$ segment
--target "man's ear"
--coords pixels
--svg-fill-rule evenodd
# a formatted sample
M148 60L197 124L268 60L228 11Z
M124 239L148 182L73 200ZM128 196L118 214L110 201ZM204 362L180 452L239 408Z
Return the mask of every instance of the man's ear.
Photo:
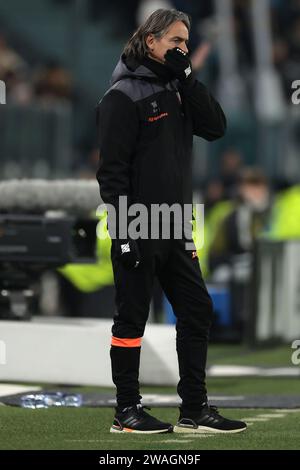
M155 39L153 34L150 33L147 37L145 43L146 41L146 44L150 51L153 48L154 42Z

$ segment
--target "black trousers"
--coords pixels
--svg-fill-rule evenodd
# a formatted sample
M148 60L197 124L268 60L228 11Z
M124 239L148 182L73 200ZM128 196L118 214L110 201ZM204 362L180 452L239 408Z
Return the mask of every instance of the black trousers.
M154 279L157 276L164 292L172 306L177 319L176 326L176 347L178 358L180 380L177 387L177 391L182 400L182 408L188 410L197 410L207 398L207 394L205 382L205 372L207 353L208 334L212 319L212 302L205 285L202 277L196 252L185 249L185 239L161 240L138 240L142 258L140 265L135 269L127 271L116 258L114 240L111 251L116 291L116 304L117 310L112 328L112 343L110 352L113 381L117 389L117 403L119 409L139 403L141 398L138 379L139 373L141 342L148 317Z

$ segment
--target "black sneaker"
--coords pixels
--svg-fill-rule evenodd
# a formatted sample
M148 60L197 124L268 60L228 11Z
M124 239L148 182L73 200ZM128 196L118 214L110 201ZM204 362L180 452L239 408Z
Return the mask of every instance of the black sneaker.
M184 412L180 408L180 416L178 421L174 428L174 432L181 433L237 433L246 430L247 426L243 421L231 420L223 417L218 413L218 409L214 406L205 405L202 410L196 413L189 412Z
M126 433L140 433L144 434L167 433L173 432L173 428L172 424L163 422L150 415L144 411L145 408L150 409L150 408L142 406L141 403L133 406L126 408L121 412L117 411L111 428L109 432Z

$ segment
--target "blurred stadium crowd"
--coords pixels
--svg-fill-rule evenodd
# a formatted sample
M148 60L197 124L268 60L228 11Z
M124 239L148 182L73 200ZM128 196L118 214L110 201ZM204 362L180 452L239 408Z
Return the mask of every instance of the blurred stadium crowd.
M9 101L24 104L37 100L55 101L74 100L74 92L72 74L63 64L54 61L44 62L28 63L14 46L14 38L10 41L6 39L5 32L1 32L0 49L0 78L6 82ZM208 0L204 2L176 0L137 0L105 2L105 0L87 0L86 5L86 20L97 24L104 20L116 25L113 29L116 36L125 38L130 35L148 13L157 7L173 7L186 12L191 16L194 25L190 42L190 48L193 52L202 40L206 39L206 34L209 30L213 33L214 9L214 0ZM300 67L300 4L299 0L271 0L272 42L272 53L274 65L279 72L287 99L290 99L290 83L299 77ZM253 43L249 20L249 0L233 0L233 23L234 33L238 47L239 66L247 73L253 68L254 60ZM76 0L45 0L58 4L74 5ZM45 15L48 8L45 4Z
M236 64L239 77L246 91L247 106L237 113L231 109L225 110L228 120L228 132L225 138L207 148L205 143L195 144L195 159L194 188L205 204L205 247L198 253L204 275L211 282L230 282L237 258L244 266L245 256L251 255L255 240L260 236L275 240L300 239L300 125L299 108L291 103L292 81L300 79L300 0L269 0L271 51L271 73L279 79L284 111L275 120L265 119L254 107L255 100L253 82L259 74L250 0L232 0L231 32L236 50ZM0 121L0 147L5 165L0 174L5 178L28 176L73 176L77 178L94 178L98 163L94 108L108 85L109 77L127 38L147 15L157 8L173 7L191 14L193 25L190 41L190 46L194 67L198 68L204 45L209 42L211 49L204 67L198 71L200 77L222 101L222 64L218 39L222 34L217 18L216 3L212 0L201 1L165 0L116 0L109 2L102 0L44 0L39 2L39 10L49 28L39 30L41 44L37 44L39 36L27 34L25 28L21 32L8 21L11 13L8 6L0 8L0 79L6 83L8 116L24 116L24 110L36 110L40 113L53 113L57 116L70 116L70 143L68 163L61 171L52 172L54 167L42 161L47 159L47 143L42 142L43 154L37 157L38 163L34 175L28 173L29 169L18 165L19 152L26 161L26 151L30 154L32 148L25 139L21 149L12 144L8 135L14 135L14 140L18 140L19 120L10 119L10 129ZM51 29L51 18L63 18L65 29L70 29L70 34L59 42L59 33L56 38L55 20ZM109 253L106 249L108 262L105 266L106 284L111 287L113 281L109 266ZM57 164L62 147L58 138L58 145L53 149L50 158ZM43 34L48 35L48 42L58 43L54 48L43 48ZM98 62L94 67L84 69L85 60ZM37 2L29 0L27 10L37 8ZM29 28L34 28L38 15L32 11L33 21ZM73 313L78 304L71 292ZM80 290L73 277L69 275L76 289ZM70 286L64 284L65 297ZM29 22L28 16L24 14L23 23ZM56 133L48 137L55 140ZM95 292L102 289L95 285ZM61 51L64 43L65 55Z

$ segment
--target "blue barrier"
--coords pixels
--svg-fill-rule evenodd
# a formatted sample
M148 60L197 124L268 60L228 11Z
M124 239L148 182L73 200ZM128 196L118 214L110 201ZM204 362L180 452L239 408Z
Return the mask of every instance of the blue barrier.
M232 322L231 315L231 300L230 291L228 287L212 285L207 285L208 291L212 299L214 308L214 312L217 318L217 324L220 326L230 326ZM164 295L164 307L165 313L166 323L171 324L176 324L176 319L171 305Z

